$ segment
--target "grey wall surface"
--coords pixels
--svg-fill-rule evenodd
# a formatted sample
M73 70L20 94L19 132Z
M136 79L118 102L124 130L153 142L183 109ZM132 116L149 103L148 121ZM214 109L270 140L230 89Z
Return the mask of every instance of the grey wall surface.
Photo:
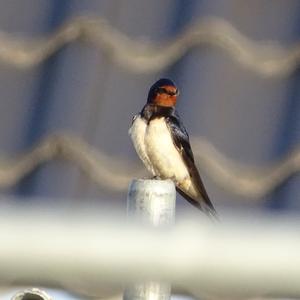
M5 157L11 157L26 150L48 134L58 131L68 131L76 134L104 152L133 161L137 158L127 134L132 115L139 111L145 103L149 86L158 78L168 76L176 81L181 90L178 109L191 136L204 136L228 157L246 164L262 166L274 163L299 145L300 129L299 71L281 78L265 78L240 66L222 50L211 47L191 49L184 57L164 71L145 74L136 74L111 62L103 53L90 44L77 42L68 45L38 66L30 69L20 70L0 64L1 109L0 114L0 149ZM161 42L176 36L191 24L207 16L216 16L224 18L245 35L254 40L275 40L284 45L293 45L299 41L300 26L299 19L300 6L298 1L190 1L140 1L136 0L126 1L115 0L65 1L1 1L0 29L7 32L32 37L40 37L51 33L66 20L77 15L94 15L104 17L117 29L133 38ZM41 168L10 191L25 201L27 196L40 196L59 200L66 196L75 202L82 197L95 201L109 202L124 209L126 194L102 190L81 174L77 168L67 163L51 162ZM259 203L236 196L216 185L203 171L205 185L217 209L224 207L249 209L255 207L298 210L300 206L299 174L290 179ZM190 209L184 201L179 200L179 207Z

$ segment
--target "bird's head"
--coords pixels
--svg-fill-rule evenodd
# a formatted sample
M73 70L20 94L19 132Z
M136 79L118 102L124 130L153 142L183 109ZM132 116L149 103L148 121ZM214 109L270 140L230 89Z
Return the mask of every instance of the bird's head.
M149 104L166 107L174 107L176 104L177 96L179 95L179 91L174 82L169 79L161 78L163 79L160 79L152 85L149 91L147 102Z

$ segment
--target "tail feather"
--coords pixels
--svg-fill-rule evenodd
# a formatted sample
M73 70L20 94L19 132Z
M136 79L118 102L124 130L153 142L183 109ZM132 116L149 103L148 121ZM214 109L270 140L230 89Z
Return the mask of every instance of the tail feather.
M206 202L202 200L204 199L199 199L195 200L180 189L177 186L176 188L177 192L183 197L191 204L203 212L208 216L214 219L219 219L216 211L211 202Z

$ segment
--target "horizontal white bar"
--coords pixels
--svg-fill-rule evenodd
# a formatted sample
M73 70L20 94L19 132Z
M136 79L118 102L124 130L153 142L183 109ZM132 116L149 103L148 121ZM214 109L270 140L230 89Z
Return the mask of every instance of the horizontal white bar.
M136 227L116 218L106 222L108 218L101 215L96 218L86 213L51 213L40 210L31 212L25 211L15 213L11 210L0 210L0 283L47 284L67 287L74 291L85 288L91 293L100 293L102 286L116 288L126 284L149 279L170 282L175 289L187 291L197 296L210 295L231 296L235 295L250 296L300 296L300 239L299 234L300 222L292 221L272 220L263 219L256 225L237 220L231 224L225 223L190 222L180 224L172 229L158 230Z

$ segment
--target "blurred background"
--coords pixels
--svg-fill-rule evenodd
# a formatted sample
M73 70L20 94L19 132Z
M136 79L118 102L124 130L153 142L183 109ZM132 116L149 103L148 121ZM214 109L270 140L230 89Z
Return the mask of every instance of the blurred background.
M160 77L168 77L174 80L182 91L177 108L191 137L193 147L194 137L205 137L223 156L245 165L245 173L256 167L271 167L289 155L299 144L300 129L299 118L300 107L297 62L291 72L270 72L266 75L246 67L237 61L239 53L216 46L212 35L212 42L201 42L188 46L186 52L167 64L162 63L154 70L146 67L140 71L121 64L111 59L104 43L95 43L78 39L61 47L57 46L54 53L32 66L23 67L2 59L0 73L0 80L2 100L0 136L2 158L15 157L30 149L49 134L63 131L74 134L111 158L133 163L142 168L127 133L133 115L140 111L145 102L150 85ZM106 20L113 28L142 46L165 46L191 27L211 16L221 18L230 24L243 35L258 45L272 40L275 47L280 44L289 49L297 45L299 30L299 1L254 1L250 3L243 1L153 1L149 2L133 1L28 1L23 2L7 1L1 3L0 29L12 39L29 43L35 49L33 41L50 36L68 21L80 16L100 17ZM79 201L108 203L120 209L125 210L126 190L116 192L112 188L98 185L82 174L76 164L54 160L42 166L10 189L1 192L17 195L20 201L27 201L34 196L41 201L62 201L67 198L75 204ZM237 194L217 184L202 165L198 161L203 180L216 208L245 209L299 210L299 176L289 177L273 189L258 197ZM179 198L178 208L190 209L189 205ZM94 36L104 31L104 27L96 23ZM13 61L19 46L14 44L10 52ZM115 37L115 44L124 44L122 38ZM263 55L266 59L273 54L271 49ZM257 51L253 60L259 61L261 54ZM237 44L246 44L238 37ZM254 54L254 47L246 45ZM132 171L130 175L139 176ZM143 65L143 60L136 65Z
M13 1L3 0L0 5L0 90L1 95L0 126L0 152L2 161L18 159L50 134L61 132L75 135L107 157L107 170L111 162L122 162L119 168L114 165L113 172L119 172L130 179L140 176L143 166L139 161L128 136L128 130L133 115L139 112L145 103L149 87L160 77L169 77L176 82L181 92L177 108L190 135L199 168L208 193L220 215L226 210L243 212L252 216L257 211L291 212L298 213L300 206L299 154L287 168L278 182L262 192L236 184L242 191L238 192L231 187L234 181L221 184L224 173L213 173L203 157L211 157L217 164L225 159L226 172L232 172L240 179L251 180L268 179L275 167L280 165L297 152L300 136L300 88L298 62L296 56L300 30L300 2L295 0L215 1L201 1L191 0L181 1L97 0L81 1L37 0ZM3 188L1 193L23 203L67 204L70 208L80 205L100 206L105 210L116 210L126 213L126 187L117 189L105 184L96 183L79 168L75 161L54 160L40 166L27 176L8 188ZM78 16L88 16L84 20L89 33L58 44L40 60L36 52L36 62L26 65L26 56L22 57L22 51L33 53L46 40L72 20L76 23ZM156 54L167 49L173 43L186 49L168 60L168 53L160 61L155 59ZM191 212L195 209L178 196L177 211L179 215L184 211ZM191 35L195 43L181 38L192 28L198 27L208 35L201 33ZM214 160L214 152L208 149L216 149L223 159ZM197 147L199 141L206 141L210 147ZM198 153L202 149L207 149L206 153ZM96 168L101 169L101 163Z

